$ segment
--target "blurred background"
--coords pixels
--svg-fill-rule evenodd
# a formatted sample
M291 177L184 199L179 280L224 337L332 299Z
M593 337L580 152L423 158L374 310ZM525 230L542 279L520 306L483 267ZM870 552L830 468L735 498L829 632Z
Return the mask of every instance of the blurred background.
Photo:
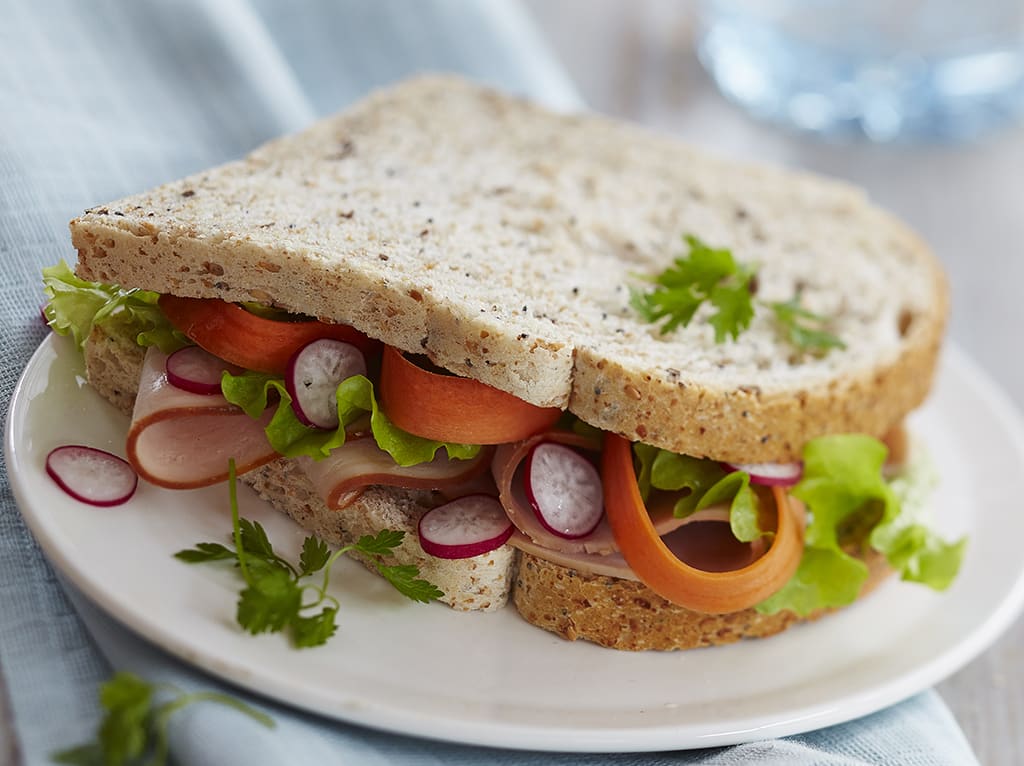
M875 201L904 218L929 242L949 272L953 294L951 337L1005 389L1020 409L1024 404L1024 372L1020 336L1024 326L1024 124L1019 120L1024 94L1024 4L1017 0L860 0L782 0L694 2L671 0L523 0L593 110L636 121L720 153L826 173L864 186ZM983 764L1024 762L1024 623L1019 623L995 647L939 687L960 722Z

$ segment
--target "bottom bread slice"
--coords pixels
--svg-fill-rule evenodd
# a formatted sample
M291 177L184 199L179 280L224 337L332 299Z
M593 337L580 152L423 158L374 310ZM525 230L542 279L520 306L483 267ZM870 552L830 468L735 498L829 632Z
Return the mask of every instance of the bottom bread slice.
M571 640L584 640L619 650L681 650L731 643L746 638L759 638L774 635L797 623L814 620L828 613L820 609L805 618L787 610L772 614L763 614L752 608L725 614L709 614L693 611L662 598L641 582L577 571L526 553L520 553L513 593L513 602L522 617L532 624ZM869 548L860 557L868 566L869 576L860 593L861 598L892 573L883 556Z

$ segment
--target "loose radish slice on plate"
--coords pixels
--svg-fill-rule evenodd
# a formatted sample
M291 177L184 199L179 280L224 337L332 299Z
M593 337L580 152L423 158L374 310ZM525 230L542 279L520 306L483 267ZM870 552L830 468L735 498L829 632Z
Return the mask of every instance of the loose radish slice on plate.
M46 471L63 490L76 499L95 506L111 506L124 503L134 494L138 481L137 474L125 460L105 451L83 445L67 445L56 448L49 453L46 460Z
M542 524L551 532L561 537L572 539L586 536L596 528L603 516L603 490L600 476L596 468L585 458L571 448L554 442L541 442L531 450L525 464L525 483L526 495Z
M219 358L197 346L187 346L169 355L166 362L167 381L177 388L193 393L205 395L217 395L221 393L221 378L225 371L236 373L240 371L237 367Z
M801 478L803 474L803 462L792 462L790 463L762 463L740 464L724 464L727 469L737 471L743 471L749 473L751 483L769 486L791 486L796 484Z
M338 426L336 391L339 384L349 377L366 374L366 362L360 350L349 343L329 338L322 338L306 344L291 357L285 377L285 386L292 399L292 407L299 420L305 425L325 429L332 429Z
M508 540L514 529L500 502L490 495L475 494L459 498L429 511L421 517L418 528L421 546L426 553L440 558L451 559L468 558L486 553L499 547Z

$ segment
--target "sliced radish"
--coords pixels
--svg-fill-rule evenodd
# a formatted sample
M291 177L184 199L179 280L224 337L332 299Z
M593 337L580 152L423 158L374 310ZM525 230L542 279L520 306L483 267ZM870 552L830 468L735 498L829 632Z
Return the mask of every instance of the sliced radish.
M603 490L600 475L592 463L570 447L553 442L541 442L532 449L525 463L525 487L527 497L541 523L553 534L570 539L587 536L596 528L603 515Z
M124 503L134 494L138 481L137 474L124 459L102 450L82 445L67 445L56 448L49 453L46 460L46 471L64 491L76 499L95 506L111 506Z
M285 377L286 388L292 398L292 407L298 419L305 425L325 429L332 429L338 426L336 391L339 384L349 377L366 374L366 364L363 355L354 345L335 339L323 338L308 343L296 352L290 359Z
M187 346L170 354L166 361L167 381L177 388L193 393L205 395L221 395L221 378L225 371L237 374L241 369L227 362L197 346Z
M499 547L508 540L514 529L500 502L490 495L475 494L462 497L430 510L421 517L418 528L421 546L427 554L441 558L452 559L468 558L486 553Z
M803 474L803 462L778 463L722 464L727 470L748 472L751 483L769 486L791 486L796 484L801 478Z

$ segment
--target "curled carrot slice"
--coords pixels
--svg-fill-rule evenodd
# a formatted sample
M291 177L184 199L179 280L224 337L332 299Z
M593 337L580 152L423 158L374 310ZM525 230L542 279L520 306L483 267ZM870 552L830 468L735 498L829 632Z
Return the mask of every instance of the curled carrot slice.
M795 572L803 551L803 526L797 514L802 512L802 506L793 507L782 488L772 487L776 508L776 528L773 542L765 554L745 567L731 571L713 572L697 569L683 562L672 553L658 535L645 508L636 479L630 441L613 434L606 434L602 461L602 475L606 513L615 538L623 555L633 571L651 590L673 603L703 613L720 614L738 611L755 605L780 589Z
M380 382L381 405L387 415L399 428L421 437L454 443L475 444L499 444L516 442L551 428L561 415L561 409L539 407L476 380L432 372L415 364L393 347L385 347L382 359Z
M284 321L258 316L235 304L215 299L197 299L164 294L159 300L159 306L174 327L187 336L198 345L218 357L246 369L283 375L293 354L300 348L310 342L321 338L332 338L356 345L364 354L373 351L378 344L357 330L347 325L325 323L313 319L300 321Z

